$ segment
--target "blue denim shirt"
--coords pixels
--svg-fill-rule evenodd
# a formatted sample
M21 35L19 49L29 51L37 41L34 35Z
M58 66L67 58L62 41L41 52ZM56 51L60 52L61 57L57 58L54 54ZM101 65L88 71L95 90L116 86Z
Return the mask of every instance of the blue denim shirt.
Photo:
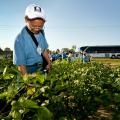
M18 35L15 40L13 54L13 64L18 65L25 65L25 66L29 65L33 65L34 63L38 63L38 62L42 64L43 60L42 61L42 56L37 53L37 48L34 42L31 37L26 30L25 27L24 27L20 33ZM43 33L40 33L36 35L35 36L37 40L39 45L41 46L42 50L44 50L48 48L48 44L46 40L44 35L41 34Z

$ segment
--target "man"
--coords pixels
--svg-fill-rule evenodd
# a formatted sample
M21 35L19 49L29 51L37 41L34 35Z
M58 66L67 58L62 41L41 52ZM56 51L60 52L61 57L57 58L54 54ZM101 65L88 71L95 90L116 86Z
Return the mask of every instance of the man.
M31 74L35 72L40 69L41 71L43 70L42 66L43 62L43 59L41 55L42 54L46 60L48 64L47 63L46 69L49 70L51 66L51 63L48 55L47 48L48 50L48 45L44 35L44 34L40 31L44 29L43 28L45 21L46 21L43 9L38 5L34 4L30 4L26 9L25 14L25 19L26 25L21 31L16 38L14 45L13 58L13 63L16 65L18 65L18 69L23 75L27 74ZM39 49L38 48L34 42L32 38L27 30L29 30L35 37L38 43Z

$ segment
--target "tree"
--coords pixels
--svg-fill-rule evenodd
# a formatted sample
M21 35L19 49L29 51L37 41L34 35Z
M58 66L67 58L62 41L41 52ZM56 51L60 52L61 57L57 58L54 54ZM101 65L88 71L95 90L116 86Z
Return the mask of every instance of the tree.
M76 47L76 45L72 45L72 48L75 53Z
M68 53L70 49L68 48L62 48L62 51L66 53Z

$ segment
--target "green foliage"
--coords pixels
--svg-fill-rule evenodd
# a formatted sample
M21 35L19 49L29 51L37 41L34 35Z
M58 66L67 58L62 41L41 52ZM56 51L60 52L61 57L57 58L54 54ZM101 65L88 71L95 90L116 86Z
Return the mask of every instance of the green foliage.
M55 118L60 119L60 117L64 117L68 119L89 119L89 116L94 116L96 113L100 105L104 106L106 110L109 110L116 111L116 108L113 109L111 106L117 102L114 97L115 94L120 92L119 82L119 77L120 73L119 68L112 69L110 66L101 64L93 63L83 64L78 61L70 63L66 61L61 61L63 62L56 61L50 74L47 78L51 81L50 86L49 97L50 103L48 107L54 114ZM116 98L119 100L119 97Z
M101 105L106 111L112 111L112 120L120 119L119 112L120 114L120 67L114 68L114 69L110 67L112 66L95 63L93 62L85 64L81 63L79 60L74 62L62 61L55 61L53 64L52 69L47 75L39 72L35 74L29 75L22 77L15 66L12 63L12 61L4 61L0 66L1 71L0 78L0 119L7 120L64 120L84 120L97 119L97 111ZM100 118L103 119L105 118Z

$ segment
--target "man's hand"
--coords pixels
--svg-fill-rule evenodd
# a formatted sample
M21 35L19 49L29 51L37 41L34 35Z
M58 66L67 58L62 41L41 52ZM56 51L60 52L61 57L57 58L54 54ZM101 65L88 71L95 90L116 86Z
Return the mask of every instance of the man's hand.
M23 75L27 74L26 66L22 65L18 66L18 69L21 73Z
M46 70L50 71L48 70L50 70L52 66L51 62L47 64L49 65L46 66Z

